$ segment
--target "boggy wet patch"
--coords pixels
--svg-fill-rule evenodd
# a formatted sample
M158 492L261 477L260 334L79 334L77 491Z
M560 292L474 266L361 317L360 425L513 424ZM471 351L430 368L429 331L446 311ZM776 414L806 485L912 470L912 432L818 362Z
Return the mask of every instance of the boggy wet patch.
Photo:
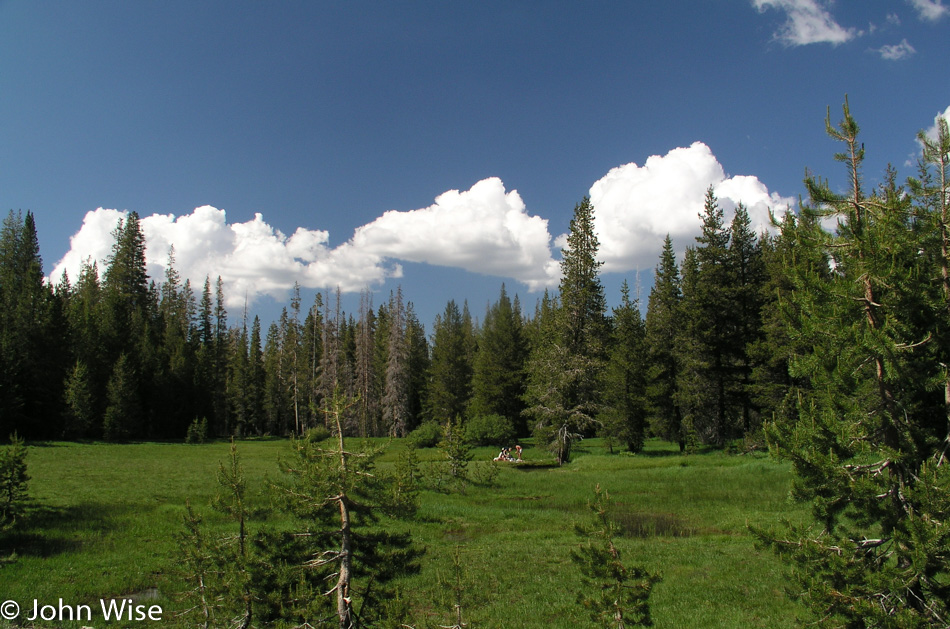
M618 527L620 534L625 537L638 538L663 537L690 537L696 534L696 529L690 525L686 520L670 513L618 512L611 514L611 518Z

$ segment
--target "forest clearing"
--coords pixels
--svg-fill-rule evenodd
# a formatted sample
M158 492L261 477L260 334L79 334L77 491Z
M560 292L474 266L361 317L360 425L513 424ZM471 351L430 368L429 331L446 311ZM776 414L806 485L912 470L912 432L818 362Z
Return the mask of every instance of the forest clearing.
M569 554L581 545L573 524L588 521L587 504L599 484L614 500L613 517L622 532L616 541L625 561L643 565L663 577L650 598L654 624L661 627L793 627L802 611L785 596L786 577L780 560L767 550L758 550L747 525L768 526L786 517L806 514L787 499L791 468L760 453L743 455L712 451L680 456L677 445L649 439L642 454L609 453L599 438L582 441L572 465L558 468L548 451L526 446L524 464L500 463L496 479L489 483L468 482L461 490L422 489L416 517L393 525L411 531L414 542L425 548L420 572L398 582L415 627L430 627L453 622L453 558L457 548L461 557L462 615L474 627L586 627L587 614L575 601L582 582ZM55 442L28 448L33 490L24 527L3 541L3 556L16 552L16 561L2 567L5 598L18 601L25 613L33 602L98 605L100 599L148 594L147 603L160 605L164 613L160 626L186 626L177 615L185 606L179 595L186 590L176 538L183 533L184 503L189 502L211 530L228 531L227 519L210 508L219 465L229 458L226 441L197 445L168 443L88 444ZM252 513L269 505L264 486L278 477L277 458L289 456L289 442L275 439L238 442ZM470 477L491 465L494 448L473 448ZM394 466L407 440L381 441L387 446L379 468ZM444 457L441 449L419 449L419 464L423 474ZM253 516L248 523L249 532L280 524L280 516ZM91 623L41 623L37 626L106 626L96 612Z

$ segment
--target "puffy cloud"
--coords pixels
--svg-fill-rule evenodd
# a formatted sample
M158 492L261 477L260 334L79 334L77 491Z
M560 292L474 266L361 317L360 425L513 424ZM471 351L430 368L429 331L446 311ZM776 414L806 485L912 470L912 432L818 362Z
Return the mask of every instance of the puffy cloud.
M884 60L902 60L908 58L916 53L916 49L904 38L899 44L883 46L877 49L871 49L875 52L879 53Z
M558 264L551 256L547 220L527 214L524 203L517 191L506 192L502 181L496 177L477 182L469 191L448 191L436 198L434 204L426 208L403 212L389 211L371 223L357 229L348 246L360 251L369 252L381 257L453 267L484 274L511 277L528 285L529 289L534 290L557 281L559 274Z
M934 123L932 126L925 130L925 134L931 139L936 140L938 136L938 121L941 117L949 123L950 123L950 106L948 106L945 111L936 115L934 119Z
M696 141L691 146L673 149L663 156L650 156L641 167L633 163L614 168L592 186L590 190L604 271L624 271L655 266L665 236L669 234L677 246L689 244L700 231L700 218L707 189L711 186L729 221L740 201L747 207L754 231L761 232L770 227L769 208L780 213L795 201L769 192L766 186L754 176L728 176L708 146ZM562 245L567 235L561 235L556 242Z
M266 223L260 213L246 223L227 224L225 210L203 206L184 216L156 214L141 219L140 224L146 243L146 263L150 276L158 281L163 277L170 247L174 245L175 267L199 289L206 277L223 277L229 306L236 306L266 293L280 298L297 282L306 287L340 286L345 290L355 290L400 273L399 266L387 268L377 263L359 266L346 263L351 261L327 247L329 232L299 228L289 237ZM83 262L91 259L98 263L100 271L104 270L114 241L112 234L119 221L127 216L127 212L100 208L86 213L81 230L70 239L70 249L54 268L50 278L58 279L65 271L75 280Z
M929 21L937 21L950 13L950 7L944 6L941 0L908 0L910 4L914 7L921 19Z
M307 288L339 287L349 293L402 275L402 268L394 259L462 268L469 271L515 278L533 290L557 282L559 267L551 254L547 220L528 215L517 191L506 192L500 179L494 178L478 182L468 192L450 191L439 196L431 207L404 212L392 211L357 229L351 240L331 250L328 231L299 228L289 237L265 222L261 213L245 223L227 224L225 211L205 205L184 216L155 214L139 221L146 241L146 261L150 276L159 280L164 274L170 248L174 246L176 269L195 286L202 286L205 277L223 277L229 306L237 306L265 294L281 298L296 282ZM65 270L75 280L83 261L93 259L103 271L114 241L112 234L119 220L128 213L101 208L87 213L80 231L72 237L70 250L56 265L50 278L58 279Z
M849 41L859 34L855 29L840 26L818 0L752 0L753 6L763 13L768 7L784 11L787 16L787 21L774 35L775 39L790 47L817 43L829 43L836 45Z

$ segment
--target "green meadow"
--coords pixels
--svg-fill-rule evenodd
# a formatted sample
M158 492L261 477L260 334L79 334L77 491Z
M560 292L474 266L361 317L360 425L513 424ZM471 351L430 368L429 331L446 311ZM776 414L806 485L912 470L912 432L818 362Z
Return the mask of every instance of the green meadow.
M791 627L800 624L801 609L785 595L785 569L770 552L756 549L748 527L804 517L804 508L787 500L791 469L761 454L739 455L713 451L681 456L672 445L651 440L641 455L608 453L597 439L583 442L572 463L558 468L546 453L527 446L524 464L501 464L493 484L472 484L452 494L427 489L420 493L421 508L413 521L392 524L411 531L415 541L427 549L420 573L403 581L402 589L418 628L450 624L453 616L454 553L460 552L465 593L462 617L473 627L571 628L593 626L576 602L581 577L570 559L570 551L580 543L573 524L588 519L587 504L598 484L609 492L614 504L613 515L623 535L616 540L625 560L662 574L650 600L656 627ZM183 602L175 595L184 589L175 552L187 501L202 514L209 527L225 527L224 520L208 506L217 489L216 470L228 453L227 442L204 444L148 443L126 445L58 443L32 445L29 450L30 506L17 528L0 536L0 600L16 600L25 615L36 600L43 604L91 605L95 612L93 622L35 623L47 627L107 626L98 614L99 599L128 596L163 609L163 622L126 622L115 626L175 626ZM252 501L263 509L269 501L263 489L278 475L277 458L290 450L287 440L240 441L239 447ZM495 450L475 449L470 472L484 477ZM423 471L442 456L436 448L418 451ZM391 465L405 444L391 442L380 464ZM251 523L252 531L265 523L262 515Z

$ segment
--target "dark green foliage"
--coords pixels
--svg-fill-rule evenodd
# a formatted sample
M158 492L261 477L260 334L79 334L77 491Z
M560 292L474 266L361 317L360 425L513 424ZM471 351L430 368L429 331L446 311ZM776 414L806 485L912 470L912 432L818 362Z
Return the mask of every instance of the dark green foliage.
M436 446L442 440L442 427L436 422L432 421L428 421L421 424L408 435L408 440L417 448L431 448Z
M527 403L524 413L535 420L535 437L543 439L561 465L569 461L573 444L598 423L596 419L600 409L609 330L604 293L599 277L600 262L596 258L599 245L594 231L593 210L588 198L575 207L566 249L562 249L560 302L546 298L540 307L533 339L534 344L527 368L528 376L525 398Z
M676 400L676 391L680 368L677 347L678 338L682 330L682 314L680 278L670 237L666 235L659 265L656 269L655 281L649 297L645 326L645 332L649 364L647 392L653 419L652 423L653 431L667 440L679 443L681 450L685 447L680 406Z
M62 348L66 345L63 294L54 295L51 287L45 284L37 234L32 213L10 212L0 227L0 430L4 435L15 430L28 437L59 437L62 413L61 382L72 362Z
M631 300L628 286L625 281L622 287L621 305L613 310L613 330L609 361L607 366L604 391L605 407L600 416L602 435L620 441L628 450L635 453L642 450L647 428L647 393L648 363L645 326L640 314L638 300Z
M297 519L300 529L291 534L277 534L261 538L260 545L269 558L261 578L268 584L269 613L278 614L294 622L328 623L343 629L368 626L387 615L389 610L384 603L395 595L391 583L399 577L418 570L417 560L422 552L412 546L410 534L383 529L378 524L382 517L403 517L412 514L413 502L406 493L393 490L398 483L377 469L374 463L381 450L351 449L346 446L341 425L348 405L338 392L332 400L330 421L336 429L336 443L332 446L302 440L294 442L292 458L281 462L283 481L274 487L284 509ZM297 574L296 581L286 578L293 573Z
M727 441L757 430L760 425L752 378L756 360L767 360L764 356L750 353L750 349L762 336L761 314L766 276L759 240L751 230L751 221L745 208L740 202L729 227L725 224L723 211L710 187L704 204L702 232L695 247L689 250L683 266L681 316L684 324L677 340L679 363L676 401L685 417L689 418L696 432L704 442L722 445Z
M516 435L512 422L506 416L494 414L495 415L477 415L469 419L465 426L466 438L471 445L482 446L492 445L497 446L508 446L513 443Z
M613 541L619 530L609 515L610 496L597 485L594 494L594 501L587 503L593 516L591 524L575 526L576 534L585 541L578 549L571 552L572 560L583 576L583 588L578 594L578 601L589 613L592 620L605 629L622 629L629 626L652 626L649 598L655 585L661 581L660 577L638 566L626 566L621 560L621 554Z
M10 527L21 513L28 495L28 484L30 477L27 471L27 449L22 438L15 433L10 436L10 445L0 448L0 529Z
M140 381L134 359L123 353L116 362L114 369L107 388L107 405L103 421L103 438L110 441L122 441L138 435L143 422L144 414L139 389Z
M487 311L478 336L477 351L475 355L472 376L472 397L469 412L472 417L497 414L506 417L521 434L526 434L523 417L525 384L525 367L528 351L524 330L524 324L520 309L510 301L503 284L499 298Z
M77 361L64 384L65 412L63 435L69 438L81 438L86 436L90 433L96 417L93 387L88 369L85 363L81 361Z
M443 436L438 445L444 454L449 475L454 482L463 483L468 479L468 465L472 458L471 450L466 435L466 428L460 417L456 417L454 421L450 419L443 428Z
M209 427L207 418L195 418L189 426L186 435L186 443L196 444L205 443L209 437Z
M791 461L796 473L793 496L812 505L814 524L758 534L794 566L798 594L823 626L902 627L945 626L950 613L950 560L947 556L946 520L950 510L945 452L947 445L946 367L936 358L938 337L947 302L941 285L931 280L940 276L940 254L921 255L936 223L919 219L933 210L925 203L913 208L914 199L906 195L889 172L881 188L868 195L863 188L861 166L865 151L846 101L843 121L836 126L827 121L828 134L845 146L835 157L847 167L848 185L844 194L833 192L825 180L806 178L810 204L781 235L810 253L785 260L791 285L782 314L796 351L790 355L791 375L807 384L795 391L794 412L778 414L767 432L773 452ZM821 229L819 219L837 218L838 226L834 234ZM832 262L830 269L816 269L811 260L823 255Z
M464 314L451 299L447 304L444 313L436 317L433 334L426 404L426 415L430 419L441 423L457 416L464 416L471 395L472 375L472 365L475 343L471 319L466 305Z

